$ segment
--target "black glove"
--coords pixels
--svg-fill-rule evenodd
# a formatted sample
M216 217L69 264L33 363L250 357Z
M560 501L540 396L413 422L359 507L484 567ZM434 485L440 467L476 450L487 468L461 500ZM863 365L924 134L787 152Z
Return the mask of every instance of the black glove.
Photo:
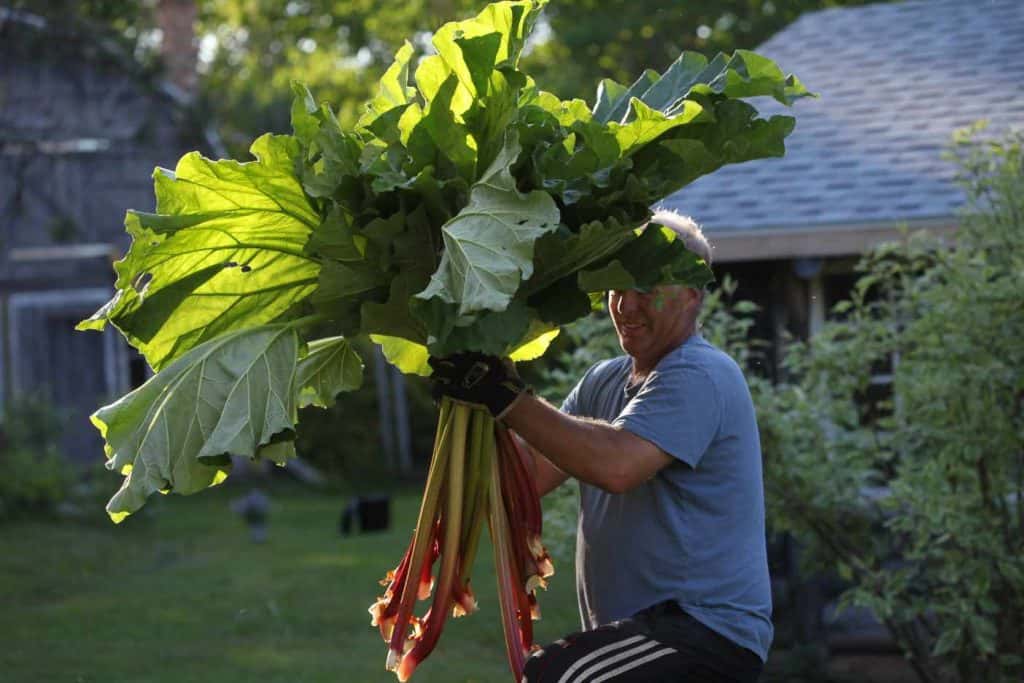
M465 352L442 358L430 358L428 362L433 370L431 377L434 398L446 396L458 401L485 406L494 417L499 418L508 410L521 393L528 390L526 385L518 375L511 361L475 352Z

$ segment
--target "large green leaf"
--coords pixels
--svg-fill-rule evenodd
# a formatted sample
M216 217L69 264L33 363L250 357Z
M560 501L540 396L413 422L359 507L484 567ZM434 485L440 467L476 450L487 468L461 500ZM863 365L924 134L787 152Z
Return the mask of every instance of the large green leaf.
M410 309L410 303L417 292L421 291L429 279L429 274L413 271L404 271L398 273L392 280L387 301L383 303L372 301L364 301L361 306L361 328L363 332L400 337L416 343L425 343L428 335L426 327L418 318L414 317Z
M298 82L292 82L293 101L291 111L291 120L294 136L304 146L309 147L312 143L321 126L323 110L326 106L322 107L316 103L315 99L306 85Z
M714 113L710 120L699 118L687 125L676 127L662 137L641 149L631 157L636 174L643 178L653 202L675 192L699 177L713 172L725 164L738 163L756 159L781 156L785 153L784 141L793 129L795 121L792 117L774 116L767 120L758 118L756 109L744 101L728 99L713 101L705 99L707 110Z
M115 297L77 329L102 329L108 321L114 324L157 370L190 349L226 333L272 322L312 293L316 287L319 265L302 252L307 236L321 220L303 192L295 170L301 156L298 142L293 137L265 135L254 142L251 149L256 162L212 161L193 152L181 158L173 174L159 171L155 174L157 213L128 212L126 226L134 241L126 257L115 265L118 276Z
M458 80L471 99L486 98L494 70L503 66L514 67L524 44L526 36L537 16L536 7L531 1L519 2L503 2L490 4L475 17L464 21L447 23L435 32L432 42L438 54Z
M782 104L789 105L803 97L814 97L794 75L784 75L780 67L772 60L747 50L736 50L719 74L711 79L698 78L698 83L692 89L696 92L714 92L733 98L747 98L761 96L771 96Z
M477 166L477 143L466 126L462 114L472 104L471 100L461 101L459 95L468 97L467 92L460 84L456 75L450 72L438 55L426 57L417 69L416 77L423 93L430 93L429 104L410 135L409 147L420 165L435 163L442 169L442 165L434 160L439 156L452 165L463 179L470 183L475 178ZM435 79L439 81L435 91L432 84Z
M350 336L357 334L361 329L361 308L364 302L384 296L387 292L388 276L368 261L342 262L326 260L321 268L319 286L310 300L318 314L324 316L334 331Z
M673 128L684 125L695 119L705 111L697 102L686 101L683 108L675 115L670 117L655 109L650 108L640 100L632 100L632 106L635 116L630 122L622 125L614 123L608 125L617 140L621 156L628 156L641 147L658 138Z
M600 101L596 104L601 105L600 118L595 110L595 119L602 123L614 121L619 122L625 122L629 112L629 105L633 98L643 99L643 95L651 89L661 77L655 70L647 69L636 81L627 88L620 86L614 89L618 95L617 99L613 101Z
M534 275L524 286L527 293L531 295L544 289L563 279L574 275L581 270L612 255L635 238L633 228L612 218L602 221L594 221L584 224L578 232L558 231L545 235L537 241L536 247Z
M432 371L428 363L429 353L426 346L403 338L385 335L375 335L371 335L371 340L379 345L383 354L388 361L404 373L422 376L429 376Z
M709 62L703 55L684 51L662 75L647 70L630 88L608 81L602 81L594 111L594 118L602 122L627 122L637 114L633 102L638 100L651 109L673 116L679 111L684 99L694 94L715 94L732 98L746 98L767 95L788 106L797 99L812 95L794 75L786 76L774 61L749 51L738 50L730 57L720 53Z
M424 299L438 298L445 302L457 305L459 317L486 311L502 311L507 307L522 281L532 276L534 244L540 236L557 228L560 212L551 197L542 190L523 194L518 191L510 170L521 149L513 133L508 139L501 153L472 189L468 205L443 227L445 249L441 264L432 277L430 285L417 296Z
M412 45L406 40L396 53L392 64L380 79L377 96L366 104L366 109L357 123L357 128L368 127L385 114L398 108L403 108L414 100L416 90L409 86L409 64L414 52Z
M528 330L525 339L509 353L509 359L518 362L534 360L540 357L546 352L550 345L560 333L560 328L537 322Z
M272 325L237 331L200 345L169 365L137 389L91 416L106 442L107 468L127 475L123 485L110 501L106 509L116 523L140 508L153 492L193 493L221 482L227 474L231 455L256 457L262 448L292 434L296 418L295 379L299 343L295 330L285 325ZM289 454L290 448L277 446L263 454L278 459Z
M601 121L607 122L610 117L611 109L620 101L627 90L627 87L611 79L605 78L599 83L593 112L593 116Z
M360 305L365 294L388 285L386 274L367 261L345 262L326 260L321 268L319 286L312 298L313 303L320 309L328 313L335 307L353 300Z
M337 206L333 206L328 212L321 224L312 232L305 246L305 251L308 255L318 258L326 258L343 262L360 261L365 258L367 239L356 232L352 224L351 216Z
M363 363L346 338L342 337L332 337L309 342L307 355L298 363L295 386L298 392L298 408L313 405L325 408L333 404L337 395L343 392L356 390L362 385L363 373Z

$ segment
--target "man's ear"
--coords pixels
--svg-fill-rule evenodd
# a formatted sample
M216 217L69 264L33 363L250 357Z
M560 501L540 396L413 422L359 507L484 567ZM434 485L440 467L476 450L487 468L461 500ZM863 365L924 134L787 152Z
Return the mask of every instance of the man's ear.
M687 308L694 304L698 306L703 302L704 290L687 286L686 291L688 294Z

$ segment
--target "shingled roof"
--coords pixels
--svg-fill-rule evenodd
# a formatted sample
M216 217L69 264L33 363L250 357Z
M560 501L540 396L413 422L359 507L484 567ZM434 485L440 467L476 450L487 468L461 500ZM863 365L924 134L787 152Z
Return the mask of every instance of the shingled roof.
M871 243L895 235L902 224L946 231L954 226L964 196L953 181L954 167L942 157L954 130L980 119L989 119L991 132L1024 127L1024 0L914 0L825 10L805 15L757 49L799 77L820 99L801 99L790 112L798 118L795 132L787 139L787 156L723 168L667 198L662 204L694 216L712 237L719 261L856 253ZM773 101L755 103L763 114L788 113Z

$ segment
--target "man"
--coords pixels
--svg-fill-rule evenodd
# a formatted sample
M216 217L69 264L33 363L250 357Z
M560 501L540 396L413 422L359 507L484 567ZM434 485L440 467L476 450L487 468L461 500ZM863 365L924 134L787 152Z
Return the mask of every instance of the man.
M771 602L766 553L762 467L758 433L749 389L736 362L701 338L697 324L704 293L692 287L665 286L649 291L611 291L607 305L625 356L596 364L584 376L563 403L561 411L526 392L513 369L491 358L481 380L478 355L469 354L435 363L435 388L455 399L484 404L535 449L538 490L543 496L571 476L579 480L581 499L576 563L578 600L584 629L542 649L529 658L524 678L531 683L595 683L599 681L757 681L772 640ZM692 219L660 210L650 222L674 228L688 248L710 262L710 247Z

